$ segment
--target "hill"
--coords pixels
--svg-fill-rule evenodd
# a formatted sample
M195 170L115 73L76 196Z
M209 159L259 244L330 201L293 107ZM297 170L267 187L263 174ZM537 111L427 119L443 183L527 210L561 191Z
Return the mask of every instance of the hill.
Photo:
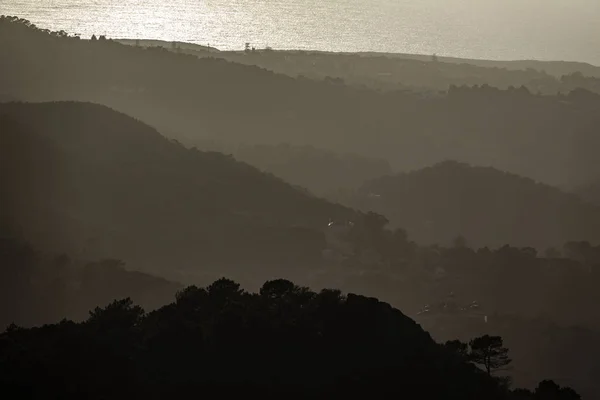
M277 145L284 143L301 146L308 145L341 153L354 153L367 157L387 159L394 170L403 171L420 168L449 158L476 164L486 164L551 184L578 184L600 175L596 155L600 142L595 128L600 121L600 96L581 89L566 95L540 96L525 88L500 90L489 86L467 88L451 87L448 91L425 94L402 91L381 92L346 84L340 79L315 80L299 77L295 78L256 67L214 58L200 58L163 49L126 46L110 40L88 41L42 31L25 22L5 18L0 21L0 49L4 55L1 61L0 97L32 101L71 100L89 101L106 105L151 124L167 135L190 145L198 145L212 139L231 146L242 143Z
M295 145L287 143L281 143L277 145L261 144L241 143L236 145L228 144L218 140L195 140L198 147L208 151L215 151L227 154L232 154L236 160L242 161L283 179L287 182L306 189L319 196L324 196L337 191L348 191L355 190L367 180L392 173L392 168L386 159L366 157L355 153L341 153L308 145Z
M399 306L421 304L435 292L454 290L483 302L493 310L508 311L529 317L545 314L555 320L568 323L597 324L597 293L599 248L574 247L573 258L583 257L581 262L537 258L530 250L506 247L493 251L417 246L398 231L385 231L377 215L367 214L364 221L354 211L314 198L276 178L222 154L188 149L161 136L157 131L140 122L102 106L84 103L58 103L24 104L0 104L0 173L2 193L1 231L54 251L71 253L76 260L100 260L107 257L126 260L129 268L156 272L163 276L185 278L185 282L205 281L226 271L252 284L265 276L299 276L301 281L318 281L329 287L334 281L392 300ZM124 270L121 262L108 260L88 265L78 261L79 269L50 257L39 263L4 261L2 282L8 299L19 298L18 307L5 300L5 321L16 320L24 324L67 316L80 319L91 303L128 295L150 309L177 288L173 283ZM338 224L323 230L330 218L336 221L355 220L347 236L352 251L344 261L325 260L322 253ZM381 254L382 263L369 255L372 249ZM21 275L17 272L32 268L33 272ZM31 279L42 283L28 285Z
M295 77L302 76L318 79L334 78L343 79L345 83L385 90L405 89L420 91L430 91L447 90L450 85L479 85L486 84L501 88L525 86L533 92L540 92L546 94L566 93L580 86L600 94L600 67L580 62L522 60L508 61L483 60L411 54L362 52L358 53L290 50L256 49L252 47L245 51L220 51L210 47L189 43L142 40L115 39L119 43L147 47L162 47L178 53L190 54L200 57L216 57L243 64L256 66Z
M149 126L103 106L85 103L46 103L34 104L0 103L1 176L5 206L0 211L15 237L30 241L43 250L62 251L89 259L109 257L125 260L137 269L147 270L161 266L174 273L177 268L196 269L201 265L206 270L231 265L246 266L258 264L265 271L271 266L281 268L287 265L318 264L326 244L323 231L330 219L350 219L357 215L354 211L314 197L276 178L223 154L189 149L165 138Z
M239 145L234 152L235 158L273 174L291 183L308 189L312 192L321 196L339 189L354 190L367 180L392 173L388 161L381 159L374 159L354 154L337 154L333 152L308 146L295 146L287 144L282 144L277 146L261 145Z
M333 396L416 397L423 399L498 399L574 400L580 397L571 389L561 389L554 383L542 382L535 393L522 390L511 392L497 380L467 361L466 355L450 346L440 346L412 320L390 306L375 299L352 294L343 297L337 290L326 290L316 293L283 279L265 282L258 293L247 293L234 281L221 279L204 288L189 287L177 294L176 301L148 314L128 299L116 300L104 308L96 307L85 322L77 324L66 320L58 324L31 329L12 326L0 337L0 384L14 395L35 399L44 397L75 398L128 398L141 396L152 399L187 396L193 393L226 396L256 395L262 398L329 398Z
M532 246L542 249L552 246L559 246L567 241L586 240L596 242L600 240L600 208L581 200L576 196L526 178L500 171L490 167L475 167L462 163L447 161L421 170L378 178L364 184L355 198L348 203L364 209L372 210L386 215L393 225L405 228L412 239L422 243L452 243L453 239L461 235L475 246L501 246L508 243L519 246Z
M465 64L488 68L514 70L525 70L530 69L540 71L544 71L554 76L568 75L579 72L587 76L594 77L600 77L600 67L592 64L582 62L562 61L521 60L498 60L470 59L453 57L437 56L438 61L448 63ZM393 58L408 59L413 59L421 61L432 61L432 56L430 55L383 53L377 53L368 52L360 54L373 55L382 55Z
M150 311L163 306L182 287L177 283L139 272L126 270L123 261L112 259L105 259L93 262L79 259L73 259L64 254L55 254L38 251L31 246L5 237L0 237L0 331L12 324L28 327L51 323L66 318L78 321L85 320L89 310L100 304L108 303L114 299L129 296Z
M504 89L523 86L532 92L546 94L567 93L579 87L600 93L600 67L582 63L529 61L505 61L471 60L445 57L379 53L336 53L311 51L267 50L241 51L225 51L218 54L192 53L201 57L214 56L238 63L256 66L295 77L304 76L319 80L328 79L340 79L347 84L387 91L394 90L404 90L428 92L446 91L452 85L459 86L488 85Z

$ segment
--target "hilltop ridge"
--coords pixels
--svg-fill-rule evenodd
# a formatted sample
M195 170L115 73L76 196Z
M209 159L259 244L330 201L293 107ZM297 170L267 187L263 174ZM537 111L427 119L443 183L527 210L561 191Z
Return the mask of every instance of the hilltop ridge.
M10 103L0 104L2 170L3 186L8 189L3 193L14 207L1 210L26 240L34 238L54 249L78 253L85 251L91 259L108 256L124 259L140 270L155 266L229 265L233 263L247 265L258 263L266 268L300 263L317 264L326 243L322 231L330 219L353 219L354 211L315 197L251 166L223 154L189 149L160 135L156 130L134 119L103 106L86 103L65 102L30 104ZM55 231L57 224L61 226L60 235ZM149 246L154 250L151 255L146 250Z
M541 250L570 241L589 240L593 242L600 240L600 207L582 200L575 195L521 176L504 172L491 167L474 166L454 161L446 161L418 170L376 178L365 183L358 191L355 197L351 197L345 202L361 209L373 210L387 216L393 225L405 228L411 237L422 243L439 243L450 244L459 235L463 235L472 245L496 247L509 243L514 245L533 246Z

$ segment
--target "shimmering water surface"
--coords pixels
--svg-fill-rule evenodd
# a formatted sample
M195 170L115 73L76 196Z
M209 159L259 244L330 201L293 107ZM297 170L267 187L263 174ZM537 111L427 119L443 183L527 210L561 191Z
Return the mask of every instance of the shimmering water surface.
M241 49L246 41L258 47L270 46L277 49L293 48L338 51L377 51L444 55L470 58L563 60L582 61L600 65L600 0L0 0L0 14L15 15L28 19L41 27L89 36L95 33L115 38L143 38L184 41L210 45L222 49Z

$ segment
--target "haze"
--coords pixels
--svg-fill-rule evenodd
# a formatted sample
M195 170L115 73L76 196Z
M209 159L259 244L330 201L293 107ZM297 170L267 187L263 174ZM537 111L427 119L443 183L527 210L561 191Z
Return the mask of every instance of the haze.
M54 30L63 30L89 37L94 33L116 38L138 38L172 40L208 44L223 50L241 49L246 41L260 47L268 46L283 49L313 49L333 51L372 51L445 55L459 57L503 60L526 59L583 61L600 65L600 29L597 23L600 18L600 5L594 0L506 1L483 0L367 1L354 0L314 1L209 0L140 1L136 0L91 2L80 0L37 1L9 0L3 4L3 12L8 15L19 15Z
M0 389L10 399L171 399L204 397L277 399L400 398L431 400L575 400L600 398L600 134L599 5L590 1L278 1L16 1L4 0L0 19Z

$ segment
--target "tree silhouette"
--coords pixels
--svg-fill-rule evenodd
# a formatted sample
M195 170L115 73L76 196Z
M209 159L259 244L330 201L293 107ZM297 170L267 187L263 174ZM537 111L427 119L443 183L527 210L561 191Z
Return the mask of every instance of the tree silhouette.
M300 289L290 281L283 279L278 279L265 282L260 290L260 295L269 299L274 300L280 300L287 296L292 295Z
M567 387L561 387L552 380L545 380L540 382L538 386L535 391L534 395L536 399L547 400L577 400L581 399L580 395L571 388Z
M266 282L258 293L246 293L235 281L220 279L206 288L189 287L177 293L176 302L146 314L128 298L116 301L103 308L96 308L87 320L79 323L64 320L57 324L28 329L11 325L0 337L0 387L19 398L49 398L128 399L135 397L155 399L187 393L217 394L232 398L234 394L259 395L263 398L285 397L294 399L359 396L435 399L493 400L578 400L579 396L570 388L562 388L550 381L543 381L534 394L527 390L510 391L504 381L489 376L470 365L465 342L452 341L440 346L417 324L398 310L376 299L352 294L343 296L339 290L324 289L319 294L282 278ZM470 342L473 355L481 351L490 368L506 362L500 337L481 337ZM464 355L457 358L452 352Z
M128 329L139 325L144 316L144 311L140 306L134 305L130 298L119 300L115 300L103 309L98 307L91 311L89 319L90 324L95 325L101 328L112 329Z
M469 348L468 344L464 343L459 340L448 340L444 345L444 347L458 355L462 358L464 359L468 359L469 357Z
M503 339L499 336L493 336L485 335L471 340L469 344L471 349L470 355L470 359L475 363L483 366L488 374L489 376L495 371L499 370L511 363L512 360L508 357L508 349L503 346Z
M176 303L179 305L185 305L190 306L193 308L201 306L205 302L208 295L207 291L203 288L199 288L194 285L185 288L181 290L176 293Z

